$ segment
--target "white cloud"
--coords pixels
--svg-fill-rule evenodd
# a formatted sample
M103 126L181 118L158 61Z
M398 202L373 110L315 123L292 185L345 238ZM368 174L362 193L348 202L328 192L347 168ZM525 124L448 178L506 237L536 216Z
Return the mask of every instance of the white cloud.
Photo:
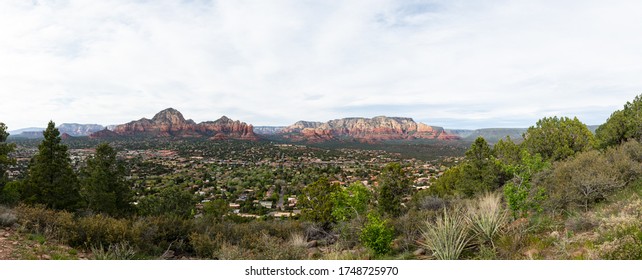
M12 129L29 126L43 126L48 121L112 124L147 117L166 107L174 107L196 121L211 120L224 115L258 125L289 124L300 119L325 120L358 114L363 116L388 115L408 116L427 123L450 127L527 126L544 116L555 114L577 117L590 124L602 123L609 114L640 93L642 68L642 39L641 4L636 1L373 1L82 1L15 1L0 2L0 107L0 119Z

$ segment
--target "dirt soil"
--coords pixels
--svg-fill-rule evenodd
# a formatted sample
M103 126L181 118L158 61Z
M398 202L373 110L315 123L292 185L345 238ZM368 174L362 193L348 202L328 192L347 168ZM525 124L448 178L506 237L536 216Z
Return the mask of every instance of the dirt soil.
M0 228L0 260L13 260L12 255L18 243L19 242L10 240L10 237L14 234L13 229L9 228Z

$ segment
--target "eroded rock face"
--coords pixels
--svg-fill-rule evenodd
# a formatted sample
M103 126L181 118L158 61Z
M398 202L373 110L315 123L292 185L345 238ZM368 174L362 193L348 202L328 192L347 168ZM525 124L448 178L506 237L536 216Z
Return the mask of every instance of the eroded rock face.
M252 126L240 121L234 121L224 116L218 120L204 122L197 124L191 119L186 120L180 112L172 108L168 108L156 114L151 120L145 118L125 124L119 125L113 128L113 132L117 135L126 136L140 135L162 137L206 137L214 139L232 139L255 140L259 138L254 134ZM92 137L100 137L100 135L109 135L105 132L92 134Z
M418 123L410 118L391 117L380 116L372 118L347 118L332 120L325 123L300 121L280 131L283 137L298 141L305 141L316 142L334 139L350 138L368 142L372 141L395 140L430 139L435 139L448 140L459 139L459 137L445 132L443 128L430 126L422 123Z

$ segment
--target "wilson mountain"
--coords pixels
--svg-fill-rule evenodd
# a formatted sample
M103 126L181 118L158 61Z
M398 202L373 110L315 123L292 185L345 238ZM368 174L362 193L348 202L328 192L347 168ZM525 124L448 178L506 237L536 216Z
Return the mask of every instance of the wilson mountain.
M278 133L287 139L294 141L318 142L332 140L352 139L365 142L395 140L433 139L446 140L455 140L461 137L447 133L442 127L437 127L415 122L412 118L392 117L379 116L372 118L345 118L332 120L324 123L320 122L299 121L292 125L281 129Z

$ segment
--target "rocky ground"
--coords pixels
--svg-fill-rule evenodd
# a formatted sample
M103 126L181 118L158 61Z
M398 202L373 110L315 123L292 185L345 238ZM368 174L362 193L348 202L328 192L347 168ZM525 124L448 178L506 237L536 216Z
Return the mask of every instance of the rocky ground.
M13 234L13 230L11 228L7 227L8 228L4 228L0 229L0 260L9 260L14 259L11 254L14 252L15 248L18 244L18 242L17 241L13 241L9 238L11 238Z

